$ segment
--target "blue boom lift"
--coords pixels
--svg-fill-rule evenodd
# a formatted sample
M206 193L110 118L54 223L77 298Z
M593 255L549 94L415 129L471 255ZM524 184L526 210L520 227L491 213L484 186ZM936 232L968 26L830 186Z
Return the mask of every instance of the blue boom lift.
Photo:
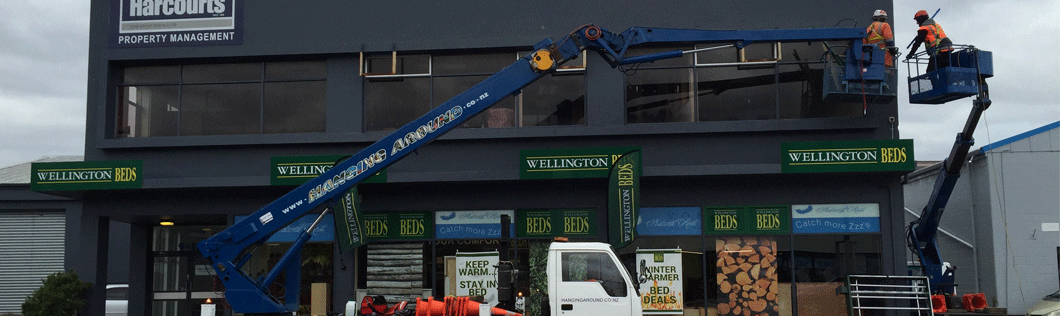
M634 27L620 33L613 33L592 25L583 25L558 42L546 39L533 46L533 52L427 113L367 147L328 171L296 188L221 232L199 243L197 247L215 270L225 288L225 296L235 312L250 314L289 313L298 309L300 254L301 248L328 209L323 210L316 222L294 242L290 249L267 275L259 279L251 278L240 269L252 256L251 248L265 242L273 233L320 206L333 204L345 192L366 178L380 171L509 95L517 94L524 87L556 70L557 66L576 57L585 50L598 51L613 67L655 61L722 47L742 48L753 43L840 41L849 43L845 58L830 58L846 65L839 67L838 74L826 74L833 84L844 87L839 93L855 94L861 100L864 96L894 98L893 86L888 92L880 89L886 76L883 68L884 52L873 45L864 45L865 28L784 29L739 31L695 30ZM685 51L680 50L627 57L628 48L647 43L724 43L728 45ZM268 288L282 274L286 275L286 294L282 300L270 294Z
M951 295L955 293L954 268L943 262L936 237L939 226L939 221L958 179L970 148L974 143L973 134L982 114L991 104L988 87L985 79L993 76L992 53L970 46L954 45L955 50L951 55L950 66L919 75L919 67L927 62L927 52L917 53L912 60L906 62L911 74L918 74L909 78L909 103L920 104L939 104L975 95L973 106L962 131L958 134L948 157L943 161L942 166L936 177L933 191L919 218L910 223L907 229L907 244L921 264L923 273L927 276L933 292Z

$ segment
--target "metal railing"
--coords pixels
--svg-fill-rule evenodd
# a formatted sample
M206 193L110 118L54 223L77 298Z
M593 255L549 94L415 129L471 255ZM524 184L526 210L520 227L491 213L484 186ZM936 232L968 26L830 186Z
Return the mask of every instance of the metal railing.
M932 315L931 294L927 276L897 276L875 275L848 275L846 279L846 283L843 291L847 296L847 303L849 315L866 315L865 311L879 310L910 311L909 315ZM869 311L869 315L875 314Z

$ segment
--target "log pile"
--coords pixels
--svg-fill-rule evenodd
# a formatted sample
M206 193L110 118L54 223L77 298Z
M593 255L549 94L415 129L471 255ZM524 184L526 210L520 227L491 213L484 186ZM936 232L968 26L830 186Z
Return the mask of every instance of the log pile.
M390 304L402 301L408 301L413 305L416 298L422 296L423 290L423 243L409 243L405 244L367 244L368 250L367 274L366 279L368 295L383 295Z
M717 260L716 265L717 269L718 298L720 302L717 306L718 315L723 316L727 315L736 316L767 315L772 316L780 315L777 300L779 292L776 262L777 244L772 237L721 237L716 240Z

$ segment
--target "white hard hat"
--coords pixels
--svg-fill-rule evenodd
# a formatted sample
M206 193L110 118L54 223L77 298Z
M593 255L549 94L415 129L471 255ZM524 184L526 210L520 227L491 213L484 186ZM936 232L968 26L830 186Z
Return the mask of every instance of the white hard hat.
M875 10L873 16L874 17L887 17L887 15L886 11L882 10Z

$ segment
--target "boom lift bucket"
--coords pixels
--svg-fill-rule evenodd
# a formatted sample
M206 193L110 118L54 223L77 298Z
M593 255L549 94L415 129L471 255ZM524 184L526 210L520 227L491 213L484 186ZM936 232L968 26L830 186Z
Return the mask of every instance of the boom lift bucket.
M879 49L874 49L875 44L865 44L857 45L861 41L855 41L854 49L846 49L845 53L836 51L843 47L837 46L827 46L824 76L823 93L825 99L831 101L854 102L891 102L897 95L897 71L894 67L887 68L884 64L886 51Z
M910 76L909 81L909 102L915 104L940 104L966 97L977 95L984 88L979 85L981 78L993 77L992 52L977 49L973 46L954 45L954 49L961 48L950 54L949 66L921 74L919 69L921 64L925 64L929 61L926 52L922 52L915 55L913 61L906 61Z

